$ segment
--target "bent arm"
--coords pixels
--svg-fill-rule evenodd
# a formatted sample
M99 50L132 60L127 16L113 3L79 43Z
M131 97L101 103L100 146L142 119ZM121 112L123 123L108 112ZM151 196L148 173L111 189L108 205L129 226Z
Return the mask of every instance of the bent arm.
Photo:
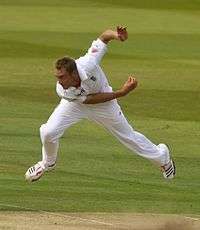
M123 41L127 40L128 36L128 33L125 27L120 27L118 26L116 30L117 31L111 30L109 29L103 32L99 37L99 39L105 43L106 44L112 40L118 40Z
M87 58L88 56L93 58L92 59L96 62L94 63L99 64L102 58L105 54L107 50L107 45L111 40L116 39L114 40L125 41L128 37L128 33L125 27L117 27L116 31L108 29L101 34L97 40L93 41L91 46L88 50L87 54L85 56L87 60Z
M114 92L102 93L92 94L87 96L85 101L82 103L87 104L94 104L103 103L123 96L121 92L120 91L116 91Z
M114 99L125 96L126 95L130 92L137 87L137 80L135 78L131 77L129 77L129 78L125 83L121 89L117 90L114 92L110 92L100 93L88 95L83 103L84 104L93 104L102 103L113 100Z

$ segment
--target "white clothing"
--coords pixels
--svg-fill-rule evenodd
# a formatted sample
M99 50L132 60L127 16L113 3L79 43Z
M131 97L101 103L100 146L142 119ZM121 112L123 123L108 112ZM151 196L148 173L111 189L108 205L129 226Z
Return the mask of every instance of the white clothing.
M107 47L105 43L104 43L99 39L97 39L97 40L93 42L91 46L85 56L79 58L79 59L75 60L78 71L81 81L81 85L79 88L71 87L65 90L59 82L57 82L56 87L56 91L59 97L63 98L70 101L78 102L82 102L87 98L84 96L91 94L103 92L112 92L112 88L108 83L107 79L104 73L99 65L101 59L107 50Z
M170 159L169 153L165 151L158 146L154 144L143 135L135 130L130 126L122 112L120 107L117 102L117 100L113 100L108 102L91 105L81 103L86 99L86 95L102 92L112 92L112 89L109 85L106 77L99 65L101 59L107 50L107 46L99 39L93 42L86 55L76 60L77 67L81 80L81 86L77 89L72 87L66 90L58 83L57 84L56 90L59 96L62 97L60 104L55 109L45 125L44 123L40 129L41 140L43 145L42 150L43 157L42 161L44 166L53 165L56 161L59 143L59 139L67 128L84 118L92 120L104 126L109 131L123 144L131 150L141 156L153 161L161 166L167 164Z

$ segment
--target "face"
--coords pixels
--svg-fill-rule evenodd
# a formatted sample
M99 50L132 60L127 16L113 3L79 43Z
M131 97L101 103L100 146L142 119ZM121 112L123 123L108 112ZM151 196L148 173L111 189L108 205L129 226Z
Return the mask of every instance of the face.
M71 86L72 82L72 78L70 74L63 68L59 69L55 69L55 75L58 81L63 87L65 89L69 88Z

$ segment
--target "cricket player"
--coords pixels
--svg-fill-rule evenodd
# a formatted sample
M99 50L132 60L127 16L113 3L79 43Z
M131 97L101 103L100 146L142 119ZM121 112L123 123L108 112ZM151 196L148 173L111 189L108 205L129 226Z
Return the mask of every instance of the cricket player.
M113 91L107 80L107 78L100 65L101 59L107 51L109 42L115 40L123 42L128 39L128 33L125 27L117 27L117 30L105 30L97 39L93 41L90 47L85 55L75 60L69 57L64 57L56 61L55 66L55 76L57 79L56 90L61 100L59 104L49 118L47 122L40 127L40 134L42 145L42 160L37 163L28 169L25 175L25 179L32 182L37 180L46 172L55 168L59 144L59 139L67 128L85 118L93 121L105 127L110 132L123 144L132 151L145 158L150 160L159 166L165 179L172 179L175 175L175 165L171 157L167 145L163 144L154 144L142 134L132 128L126 119L116 99L126 95L132 91L137 87L137 81L134 76L129 76L127 80L119 90Z

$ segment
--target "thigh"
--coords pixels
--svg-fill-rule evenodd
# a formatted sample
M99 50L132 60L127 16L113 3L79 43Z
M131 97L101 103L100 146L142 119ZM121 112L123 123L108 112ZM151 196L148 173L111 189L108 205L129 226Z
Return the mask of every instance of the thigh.
M98 123L102 125L110 131L115 133L116 132L122 133L126 135L131 132L133 131L133 129L128 122L123 113L118 103L115 100L111 102L113 103L109 103L102 106L98 107L94 110L92 114L91 119Z
M49 118L46 124L47 127L51 129L55 129L60 131L65 129L81 120L82 119L86 117L86 114L83 107L82 108L81 104L65 101L67 100L62 99L58 106L55 109Z

